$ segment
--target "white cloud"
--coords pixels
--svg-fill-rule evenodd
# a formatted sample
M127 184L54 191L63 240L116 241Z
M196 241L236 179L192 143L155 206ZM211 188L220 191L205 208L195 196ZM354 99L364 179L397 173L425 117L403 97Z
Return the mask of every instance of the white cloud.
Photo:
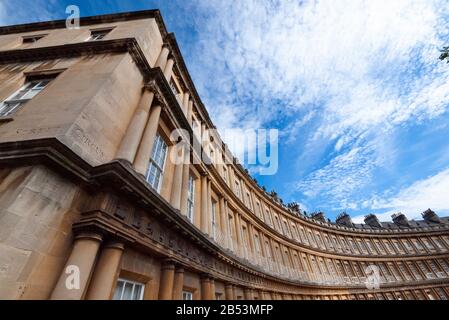
M325 198L337 208L334 209L355 209L353 203L347 199L347 193L355 193L363 187L370 178L372 168L375 164L371 148L360 147L355 147L344 153L337 156L331 160L329 164L315 171L306 178L297 183L296 188L300 190L304 190L303 194L309 198L314 198L319 195Z
M380 210L385 212L378 214L379 219L383 221L391 220L392 213L402 212L410 219L422 218L420 213L429 208L438 213L449 213L449 169L446 169L433 176L417 181L411 185L401 190L394 196L385 198L381 197L374 197L366 202L365 206L369 207L375 210ZM363 216L356 216L353 221L359 222L363 222Z
M382 142L398 127L419 121L428 121L448 111L449 93L449 68L437 59L443 43L449 8L446 1L430 0L411 0L271 1L252 0L237 2L197 0L197 4L202 13L195 53L201 51L201 57L192 69L198 87L218 128L262 126L274 120L293 118L292 122L285 125L282 143L293 143L312 116L317 128L302 147L302 154L314 152L320 140L322 145L335 143L332 158L306 176L297 185L298 190L312 197L325 196L332 203L342 207L354 207L352 196L362 187L368 185L376 167L383 166L394 151Z
M449 99L449 67L438 61L438 49L446 42L449 8L445 0L303 0L250 0L242 1L194 0L187 4L189 15L198 31L191 40L192 49L182 53L192 61L188 65L197 87L218 128L260 128L279 124L281 131L281 143L287 144L299 162L306 156L321 156L320 150L331 146L332 151L326 160L316 159L316 165L295 184L296 189L307 196L304 202L316 198L324 199L335 208L371 208L375 202L359 203L353 196L371 183L375 168L388 166L396 151L390 137L396 128L418 122L429 121L448 111ZM19 23L29 19L47 20L63 14L56 1L29 1L26 10L15 10L17 1L0 0L0 24ZM300 135L305 135L301 137L304 142L296 151L292 147ZM308 131L313 122L313 130Z

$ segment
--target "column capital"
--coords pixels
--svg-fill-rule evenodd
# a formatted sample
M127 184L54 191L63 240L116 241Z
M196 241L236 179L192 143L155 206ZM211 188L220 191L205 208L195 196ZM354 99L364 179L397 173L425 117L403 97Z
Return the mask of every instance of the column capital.
M75 235L75 240L84 239L88 239L100 242L104 241L103 240L103 235L97 232L80 232Z
M184 269L182 266L175 266L175 273L184 273L185 270Z
M111 248L118 249L123 251L125 247L124 243L122 241L114 239L112 239L107 241L106 241L104 245L104 248Z
M209 274L205 273L201 274L200 277L201 281L209 281L214 278Z
M173 260L169 259L166 259L162 261L161 269L164 270L175 270L175 262Z
M210 174L206 171L205 171L200 173L202 179L203 178L208 178L209 181L209 178Z

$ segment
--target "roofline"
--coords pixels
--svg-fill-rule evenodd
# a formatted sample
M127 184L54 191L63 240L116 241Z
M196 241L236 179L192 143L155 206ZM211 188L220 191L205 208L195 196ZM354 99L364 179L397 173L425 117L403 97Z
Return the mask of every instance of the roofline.
M85 26L98 24L118 22L132 20L154 18L158 25L160 31L163 38L165 38L168 33L159 9L152 9L150 10L144 10L109 14L90 16L80 18L80 26ZM62 20L57 20L38 22L23 24L4 26L0 27L0 35L38 31L53 29L65 28L66 24L66 19L60 19Z

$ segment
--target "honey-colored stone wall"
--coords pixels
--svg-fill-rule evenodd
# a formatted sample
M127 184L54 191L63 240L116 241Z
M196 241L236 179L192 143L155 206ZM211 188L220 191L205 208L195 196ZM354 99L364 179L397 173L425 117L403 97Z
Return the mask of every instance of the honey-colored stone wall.
M193 300L201 300L201 292L200 277L198 274L190 272L185 272L184 277L184 290L187 291L192 292L193 296Z
M160 278L161 262L160 260L150 255L139 252L126 247L122 257L120 268L119 266L120 272L119 277L145 284L144 300L158 300L158 295Z
M78 209L82 198L82 191L73 183L42 166L34 166L0 170L0 299L48 299L72 246L72 236L71 229L72 225L79 217Z
M89 38L91 30L113 27L112 31L102 40L109 40L127 38L135 38L139 44L150 65L154 66L160 52L163 42L162 38L155 19L143 19L113 23L98 24L87 26L82 26L78 29L68 29L64 28L44 30L4 35L0 35L0 51L26 49L39 48L83 42ZM47 35L35 43L27 44L22 44L23 36L38 35L43 35Z
M112 160L140 98L143 83L142 76L129 54L104 54L81 57L77 59L65 59L25 64L9 65L0 67L0 79L6 79L0 90L0 100L5 99L24 84L27 72L41 70L50 70L65 69L47 86L45 90L29 101L14 115L13 121L0 123L0 142L19 141L42 138L56 137L91 164L98 165Z

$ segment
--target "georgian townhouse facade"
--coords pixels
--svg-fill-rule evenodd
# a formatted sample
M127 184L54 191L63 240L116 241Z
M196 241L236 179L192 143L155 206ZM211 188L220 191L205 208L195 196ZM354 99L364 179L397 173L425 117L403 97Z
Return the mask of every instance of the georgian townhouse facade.
M321 213L307 215L294 208L285 206L275 197L265 192L236 160L218 134L195 88L173 34L168 33L158 10L151 10L82 18L80 29L66 29L64 20L0 27L0 299L130 299L139 300L172 299L198 300L281 299L366 300L445 299L449 298L449 219L440 217L430 209L423 212L423 221L410 221L402 214L395 215L392 222L381 222L373 215L367 215L364 224L354 224L344 212L332 223ZM182 140L187 147L200 144L201 148L181 148L182 163L170 162L170 156ZM181 128L176 137L171 133Z

